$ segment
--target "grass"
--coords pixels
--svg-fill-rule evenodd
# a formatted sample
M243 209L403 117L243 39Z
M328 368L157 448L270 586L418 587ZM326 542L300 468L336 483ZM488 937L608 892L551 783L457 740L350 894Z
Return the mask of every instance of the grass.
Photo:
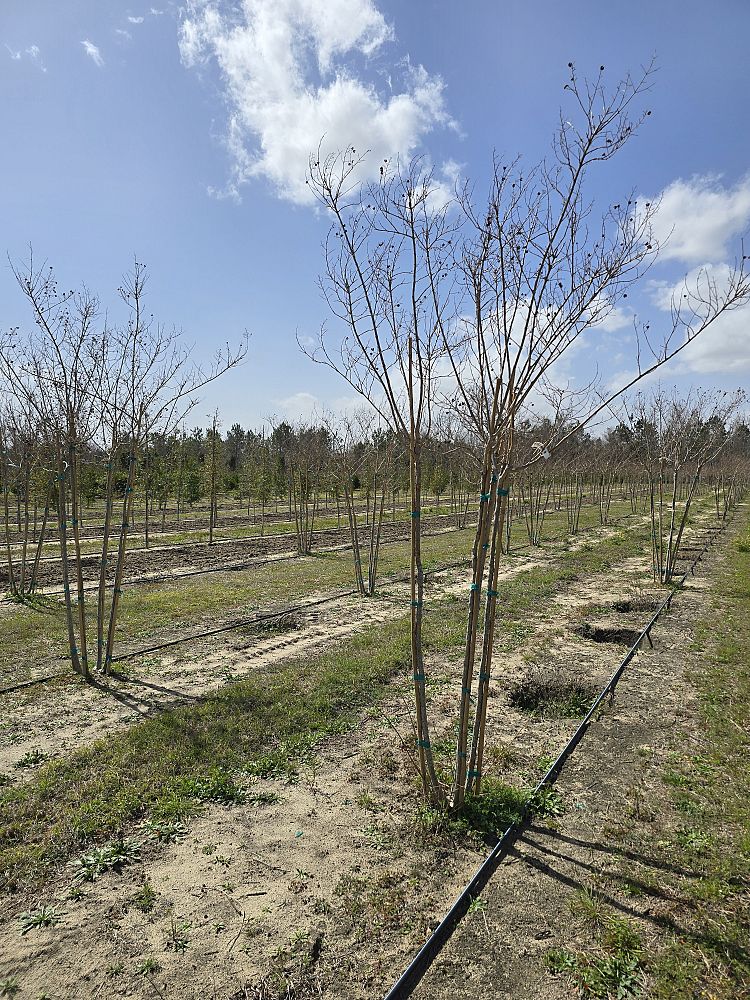
M690 1000L694 997L710 997L721 1000L750 996L750 611L750 524L736 540L714 588L714 606L698 628L698 642L703 654L703 669L692 678L700 697L700 751L682 755L663 772L670 797L669 810L658 818L663 828L656 836L669 836L674 865L699 874L698 878L677 880L677 886L691 902L691 919L682 929L673 929L648 951L654 1000Z
M408 620L406 613L386 625L369 628L336 648L277 666L258 677L230 684L196 704L164 712L121 733L40 766L26 784L0 791L0 870L7 884L43 879L46 869L93 843L101 850L137 823L151 822L149 833L176 829L205 802L240 803L248 798L248 784L257 776L292 778L322 737L347 729L365 707L376 703L393 674L406 675L409 661ZM534 568L500 584L499 603L502 611L497 634L497 662L515 638L517 626L546 599L580 576L601 571L643 544L642 532L635 531L603 540L596 549L562 553L554 566ZM461 649L465 626L464 602L428 602L425 632L427 653ZM437 543L452 545L451 536L438 536ZM450 748L443 763L449 767Z
M569 977L581 997L648 997L652 1000L738 1000L750 997L750 612L750 524L733 542L714 581L711 603L697 627L696 651L700 653L700 668L690 676L698 695L697 716L683 734L685 741L661 766L662 797L649 797L649 815L637 817L648 823L647 843L655 845L658 859L649 867L649 849L643 845L643 828L633 835L640 864L619 864L619 891L626 900L654 898L654 907L644 909L643 932L615 915L601 896L593 892L578 893L571 902L572 912L589 926L592 942L585 950L553 949L544 960L552 973Z
M122 595L114 654L176 636L188 628L195 631L289 601L290 593L296 600L353 586L352 558L350 552L323 552L301 559L278 561L235 572L218 572L165 582L126 587ZM0 657L2 684L9 684L39 673L64 669L69 664L63 604L59 601L48 599L29 606L0 605ZM438 566L469 558L475 530L466 528L423 538L424 567L428 577ZM409 547L406 541L382 545L379 569L380 578L401 574L408 568ZM556 544L566 538L564 512L549 516L549 544ZM516 642L520 645L529 631L516 621ZM590 552L592 571L596 571L596 553L601 546ZM510 613L519 595L508 594ZM88 598L91 611L95 609L94 594ZM95 651L95 635L90 636L90 650ZM588 511L593 526L594 512Z

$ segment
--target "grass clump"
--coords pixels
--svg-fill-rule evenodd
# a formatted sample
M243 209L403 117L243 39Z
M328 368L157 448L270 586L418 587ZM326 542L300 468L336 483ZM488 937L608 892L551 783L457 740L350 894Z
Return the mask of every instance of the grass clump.
M120 837L110 844L95 848L82 854L73 864L75 880L80 882L96 880L103 873L111 870L118 871L123 867L138 860L140 856L141 843L133 839Z
M62 915L54 907L44 905L34 910L23 912L20 917L21 925L21 935L24 936L32 930L36 929L53 927L60 922Z
M547 953L544 960L547 969L554 975L567 975L577 988L581 997L594 997L600 1000L636 998L643 995L644 982L643 949L640 935L631 922L618 917L606 917L601 925L598 950L590 953L574 951L564 948L554 948Z

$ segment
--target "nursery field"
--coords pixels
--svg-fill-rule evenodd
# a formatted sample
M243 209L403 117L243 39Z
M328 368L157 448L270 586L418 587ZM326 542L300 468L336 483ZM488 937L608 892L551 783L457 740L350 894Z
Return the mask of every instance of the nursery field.
M651 520L628 503L613 503L606 526L595 508L583 508L578 533L569 537L565 511L547 513L542 544L526 546L519 526L498 573L498 614L482 796L455 815L424 803L413 753L409 635L408 544L397 538L382 545L377 595L365 599L352 590L352 553L345 548L129 586L123 593L115 674L87 685L66 667L63 604L52 596L2 607L3 687L59 673L60 677L3 694L0 745L0 988L19 997L177 996L231 998L384 996L488 851L488 843L529 806L529 795L670 586L653 582ZM682 571L716 538L625 675L556 786L532 803L533 821L416 990L419 997L569 997L599 975L598 996L607 997L606 970L620 961L638 990L686 998L705 985L719 998L741 996L748 974L741 893L747 893L747 773L736 762L747 757L746 671L747 507L722 531L709 495L696 500L683 540ZM473 529L430 531L424 519L425 653L434 748L440 773L450 774ZM720 831L713 823L720 787L730 776L734 790ZM724 614L737 614L736 642L717 634L717 600ZM722 852L732 837L739 845L727 861ZM717 707L732 702L727 719Z

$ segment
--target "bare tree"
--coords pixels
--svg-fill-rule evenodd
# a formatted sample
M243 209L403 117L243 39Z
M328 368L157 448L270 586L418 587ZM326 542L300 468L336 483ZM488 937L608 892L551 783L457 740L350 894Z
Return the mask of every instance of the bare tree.
M480 791L486 715L494 643L498 571L511 487L521 471L538 463L621 393L681 351L724 312L748 298L750 284L742 259L722 287L706 272L675 303L669 329L659 338L645 325L638 328L637 374L614 392L598 396L559 394L551 438L527 455L519 455L513 435L519 416L536 395L554 396L553 367L586 331L601 324L646 272L659 250L650 227L658 206L625 196L597 216L587 193L590 172L611 159L630 141L650 112L635 109L650 86L650 67L637 78L627 76L610 90L604 85L604 67L593 81L579 80L572 65L566 87L570 104L561 115L550 159L526 171L520 160L495 162L488 198L478 209L469 184L458 191L453 205L419 160L406 167L383 165L381 182L360 191L353 178L360 159L351 148L340 158L312 159L308 184L334 221L326 243L323 288L334 315L343 323L348 334L333 347L325 329L312 358L334 369L400 433L409 449L413 519L419 522L422 439L437 403L461 416L466 431L482 450L454 775L450 799L459 808L466 793ZM436 780L429 744L421 637L422 582L418 522L413 529L412 588L412 647L421 771L426 795L438 802L444 795ZM478 682L475 686L479 623L484 622Z
M635 445L639 449L649 479L653 566L654 578L668 584L675 576L684 533L704 468L716 460L726 447L730 439L729 423L745 400L745 395L740 389L733 393L707 390L692 390L684 399L674 392L659 389L649 395L639 395L632 406L629 419Z
M106 460L105 511L96 617L96 668L109 673L124 579L128 531L131 525L138 462L145 443L152 431L171 432L197 402L194 393L241 361L247 346L219 355L211 368L205 371L190 363L188 351L180 347L176 333L168 333L145 312L144 293L147 279L145 266L137 261L118 292L130 315L123 327L112 327L106 319L100 323L99 301L87 291L60 291L51 268L36 266L32 255L27 265L12 265L17 281L31 308L36 330L22 337L19 330L10 331L0 343L0 374L5 392L22 407L27 409L44 429L55 467L58 526L70 654L74 669L88 679L91 673L86 598L83 579L80 536L81 466L86 452ZM120 517L113 571L109 566L114 509L119 501ZM115 470L119 460L126 466L121 498L116 501ZM69 556L69 541L73 544L75 572ZM108 609L106 591L112 590Z

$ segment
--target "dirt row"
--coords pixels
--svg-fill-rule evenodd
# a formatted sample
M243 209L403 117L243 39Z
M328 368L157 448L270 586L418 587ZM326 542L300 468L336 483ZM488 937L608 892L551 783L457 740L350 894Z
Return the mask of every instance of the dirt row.
M193 542L128 551L127 561L128 579L186 574L198 571L229 569L252 560L284 555L295 556L296 538L294 534L285 533L242 539L217 540L212 546L205 542ZM350 533L348 527L317 530L314 536L314 551L320 551L350 544ZM39 572L39 589L48 589L61 586L60 563L58 559L42 562ZM409 539L409 521L383 522L381 540L385 542ZM447 514L424 517L423 530L428 533L455 527L455 515ZM85 581L91 583L99 578L101 556L94 553L82 557L81 564ZM7 565L0 566L0 590L8 584ZM114 558L107 573L110 581L114 571ZM77 562L71 559L73 573Z
M62 869L40 898L15 897L0 904L0 957L27 997L86 998L106 996L277 1000L282 997L363 1000L383 995L485 855L484 844L432 831L393 729L408 744L411 734L409 684L397 679L383 708L367 713L353 732L326 740L295 783L264 780L253 785L254 802L232 807L210 806L172 843L156 847L144 835L140 861L72 893L71 871ZM666 752L677 720L689 714L691 693L682 676L692 623L706 610L705 579L698 578L675 603L675 613L654 632L655 649L640 652L623 679L614 702L595 724L559 783L566 814L534 827L511 861L503 866L419 989L421 1000L477 997L559 1000L572 996L568 984L544 971L541 957L549 946L576 939L566 897L595 870L605 879L619 857L599 850L598 827L620 821L627 796L643 777L642 762ZM517 710L511 696L535 670L600 687L622 656L626 632L635 630L659 595L650 587L646 555L626 559L606 573L570 584L530 617L534 635L508 655L498 655L498 679L492 686L487 754L491 773L512 784L532 784L575 728L576 718L541 718ZM263 667L265 656L290 654L305 628L268 638L265 652L245 635L218 651L201 676L201 657L159 665L159 686L133 685L130 719L121 700L112 714L112 698L79 687L91 711L78 736L87 742L99 720L109 729L180 699L213 685L224 667L232 678ZM456 702L456 665L443 657L430 658L434 739L450 738ZM44 902L62 914L56 926L19 935L19 911ZM434 586L464 592L466 577L453 570ZM17 707L30 726L42 721L32 703ZM306 625L312 649L316 627L322 635L330 626L323 617ZM83 706L67 703L72 727ZM390 613L387 602L372 606L373 617ZM521 574L534 564L528 559L507 571Z

